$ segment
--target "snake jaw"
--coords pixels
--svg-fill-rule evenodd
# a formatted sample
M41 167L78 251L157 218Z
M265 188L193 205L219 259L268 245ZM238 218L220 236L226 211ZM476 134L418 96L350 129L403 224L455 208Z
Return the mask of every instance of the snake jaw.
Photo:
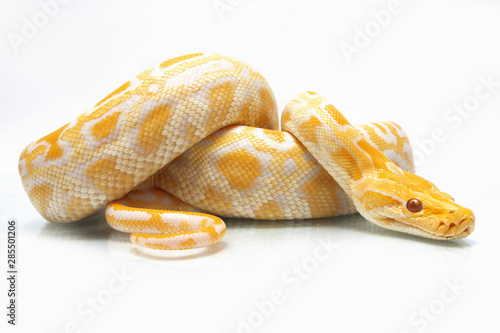
M379 212L378 217L368 219L375 224L384 228L396 231L410 234L426 238L441 240L448 240L465 238L474 231L475 219L475 215L468 209L464 208L460 214L456 212L450 216L449 221L434 222L435 218L434 216L427 217L423 215L411 220L405 219L403 214L390 214L387 212ZM420 220L420 223L415 222Z
M452 223L448 226L448 230L444 234L445 237L449 237L457 239L458 238L466 238L469 234L473 232L475 223L475 217L471 211L470 213L462 217L458 223Z

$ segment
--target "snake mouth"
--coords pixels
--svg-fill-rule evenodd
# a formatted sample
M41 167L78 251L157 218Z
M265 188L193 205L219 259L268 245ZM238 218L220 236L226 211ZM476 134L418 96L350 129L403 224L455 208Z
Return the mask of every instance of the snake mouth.
M426 229L420 226L408 224L388 217L379 219L375 224L376 224L387 229L393 230L431 239L446 240L465 238L466 237L473 232L475 219L473 214L469 216L464 216L459 223L451 223L448 225L443 222L440 223L437 228L433 231Z

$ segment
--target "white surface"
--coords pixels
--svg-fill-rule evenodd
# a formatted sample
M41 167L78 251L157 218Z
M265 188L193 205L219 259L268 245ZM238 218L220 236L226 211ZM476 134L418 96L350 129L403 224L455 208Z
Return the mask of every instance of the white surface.
M19 219L19 326L12 328L5 323L6 279L1 278L1 325L11 332L70 332L73 321L80 332L140 331L237 332L242 319L256 327L239 328L241 332L445 332L498 331L500 226L497 210L500 201L498 167L500 85L487 96L480 77L500 82L499 5L497 1L402 1L391 21L347 62L339 46L344 42L352 44L357 30L374 25L371 13L388 7L390 1L362 1L352 2L231 0L211 1L72 1L60 6L59 11L16 53L8 39L9 33L21 34L24 16L30 20L42 10L37 1L3 1L0 13L0 65L1 201L1 277L6 270L5 237L7 217ZM237 57L257 68L272 85L280 108L300 90L313 90L327 96L354 123L389 119L402 124L415 146L434 135L446 138L421 157L418 171L476 213L476 231L465 240L443 242L427 240L379 229L357 215L332 220L283 222L228 221L227 238L214 248L177 254L143 250L130 244L127 236L110 230L101 217L73 225L47 224L30 205L17 176L17 157L24 146L68 122L140 70L165 59L195 51L219 52ZM446 113L457 104L473 102L478 90L483 98L466 118ZM94 316L86 302L98 295L105 304ZM230 3L233 9L219 16L213 3ZM134 279L121 284L114 277L123 270ZM295 273L292 269L303 266L310 273ZM270 312L269 303L272 298L278 302ZM419 313L430 307L428 319ZM455 282L461 286L457 291L448 287ZM320 247L331 242L329 252Z

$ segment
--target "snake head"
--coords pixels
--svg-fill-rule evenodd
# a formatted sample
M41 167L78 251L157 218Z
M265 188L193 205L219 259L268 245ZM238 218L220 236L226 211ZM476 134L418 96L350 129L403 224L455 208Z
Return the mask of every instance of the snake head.
M376 186L366 186L362 192L362 198L358 203L363 202L360 211L364 217L376 224L385 228L433 239L455 239L467 237L474 229L475 218L472 211L455 203L453 197L446 193L441 191L431 182L417 175L401 170L394 165L390 170L385 170L375 178L371 179L372 183L377 182ZM387 189L386 191L380 189Z

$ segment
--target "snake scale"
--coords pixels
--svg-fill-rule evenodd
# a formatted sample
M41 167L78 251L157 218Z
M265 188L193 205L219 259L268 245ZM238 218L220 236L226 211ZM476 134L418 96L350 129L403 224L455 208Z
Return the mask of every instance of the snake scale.
M280 130L275 99L270 87L262 75L243 62L227 56L199 53L169 59L129 80L76 119L26 147L20 156L19 170L24 188L33 204L43 217L49 221L62 223L75 222L105 210L106 220L116 230L132 233L131 240L139 245L157 249L187 249L208 246L221 240L225 232L225 223L217 216L262 219L300 219L336 216L358 212L369 221L382 227L434 239L464 238L473 231L475 220L472 211L457 204L449 194L442 192L432 183L414 174L413 154L408 138L400 126L390 121L354 126L322 96L308 91L299 94L286 105L282 113Z

